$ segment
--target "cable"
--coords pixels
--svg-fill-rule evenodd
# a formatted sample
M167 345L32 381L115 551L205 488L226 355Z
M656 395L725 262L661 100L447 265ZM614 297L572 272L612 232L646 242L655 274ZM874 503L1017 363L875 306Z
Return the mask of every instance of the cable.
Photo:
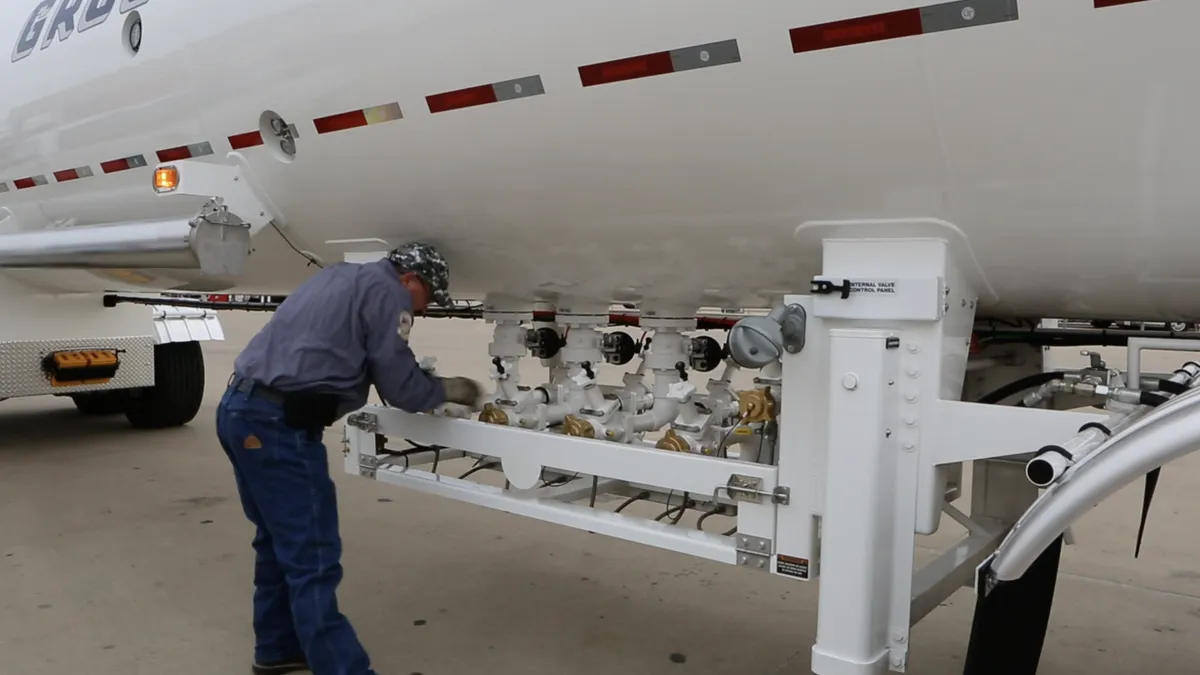
M478 463L470 469L469 469L458 477L460 480L464 479L474 473L479 471L493 468L499 465L501 463L493 461L483 464Z
M746 414L739 416L732 426L726 431L717 449L718 457L727 458L727 450L726 446L729 438L733 431L745 421L749 416L749 411Z
M589 503L589 508L594 508L596 504L598 493L598 476L593 476L592 485Z
M644 491L634 496L629 498L615 509L614 513L619 513L624 509L633 503L640 500L647 499L651 496L649 491Z
M654 520L658 522L674 513L675 515L671 521L672 525L678 524L687 509L695 504L689 497L689 493L683 492L683 502L680 506L668 509L657 516ZM673 494L673 489L667 498L667 506L670 507L670 499Z
M698 530L703 531L703 522L708 518L715 515L726 515L726 506L723 503L716 508L706 512L699 517L696 523L696 527Z
M983 396L976 401L978 403L993 404L1032 388L1054 380L1064 378L1066 373L1061 370L1030 375L1003 386Z
M309 263L323 269L324 266L311 255L304 252L294 245L282 231L273 220L270 223L272 227L281 237L290 248L302 257L306 259Z

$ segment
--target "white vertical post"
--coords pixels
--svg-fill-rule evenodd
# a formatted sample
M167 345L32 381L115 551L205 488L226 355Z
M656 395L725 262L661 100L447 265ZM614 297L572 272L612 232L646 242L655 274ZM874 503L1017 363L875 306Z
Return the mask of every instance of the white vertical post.
M813 672L822 675L865 675L884 672L888 662L888 635L895 531L896 459L900 449L896 431L898 400L896 384L899 360L898 340L891 331L837 329L830 331L829 348L830 365L828 445L826 499L839 502L835 508L826 508L822 528L821 563L824 578L820 585L817 642L812 651Z

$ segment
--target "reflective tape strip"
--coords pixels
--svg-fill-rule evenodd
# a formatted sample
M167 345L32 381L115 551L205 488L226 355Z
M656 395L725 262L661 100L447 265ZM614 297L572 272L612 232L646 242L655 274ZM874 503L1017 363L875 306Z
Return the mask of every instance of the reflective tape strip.
M48 184L47 176L41 175L29 177L13 181L14 186L19 190L32 188Z
M54 178L59 182L66 182L83 178L93 177L93 170L87 166L53 172Z
M799 53L874 42L1011 21L1019 19L1017 0L957 0L957 1L854 18L810 26L794 28L790 31L793 53Z
M136 155L130 157L114 160L104 162L100 164L102 170L105 174L109 174L127 170L145 167L147 166L147 161L143 155Z
M205 156L213 154L213 150L211 144L207 142L203 142L195 144L157 151L157 155L159 162L179 161L192 158Z
M741 62L737 41L735 39L699 45L582 66L578 68L581 83L585 87L729 64Z
M1137 3L1146 2L1150 0L1094 0L1094 8L1098 9Z
M229 136L228 140L233 150L238 150L260 146L264 144L261 133L258 130L246 133Z
M323 134L402 119L402 110L397 102L384 105L342 113L313 120L318 134Z
M539 74L500 82L426 96L427 104L431 113L436 113L539 95L546 93Z

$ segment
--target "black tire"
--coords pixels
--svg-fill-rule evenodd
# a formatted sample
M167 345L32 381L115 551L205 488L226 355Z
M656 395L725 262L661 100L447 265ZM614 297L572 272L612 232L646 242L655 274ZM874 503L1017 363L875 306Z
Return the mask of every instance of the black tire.
M126 412L129 402L129 392L122 390L115 391L105 391L72 396L73 401L81 414L89 416L104 416L120 414Z
M131 425L140 429L159 429L186 425L194 419L202 404L205 385L205 371L203 353L199 342L184 342L157 345L154 350L155 368L155 386L137 391L133 396L125 414Z

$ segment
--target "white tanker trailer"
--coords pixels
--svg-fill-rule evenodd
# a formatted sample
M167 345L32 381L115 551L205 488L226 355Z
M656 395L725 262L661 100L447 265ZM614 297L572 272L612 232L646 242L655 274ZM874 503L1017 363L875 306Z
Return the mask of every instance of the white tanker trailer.
M902 0L606 3L429 1L334 3L309 0L20 0L0 9L0 32L13 43L0 83L0 397L69 394L88 412L125 412L137 427L187 424L204 394L199 341L222 338L213 313L165 293L283 295L321 265L368 260L406 239L432 242L450 259L454 295L477 303L447 312L496 324L488 353L495 386L477 411L446 409L419 416L371 406L347 420L346 470L373 479L749 568L795 582L820 580L820 618L811 669L822 675L905 670L909 628L956 588L977 579L981 600L966 673L1035 672L1063 535L1074 518L1111 492L1197 446L1194 363L1172 373L1141 373L1141 349L1193 350L1195 342L1171 333L1045 329L1041 320L1200 322L1200 133L1195 68L1200 5L1182 0L967 0L928 5ZM735 519L722 534L602 509L605 494L662 501ZM1106 340L1131 347L1127 367L1044 372L1043 345ZM937 532L946 516L968 533L941 558L914 572L914 535ZM502 486L438 475L429 465L462 455L503 474ZM518 361L540 358L546 379L520 384ZM997 646L1005 614L1031 629ZM601 385L597 373L636 363L618 385ZM650 340L613 329L636 323Z

